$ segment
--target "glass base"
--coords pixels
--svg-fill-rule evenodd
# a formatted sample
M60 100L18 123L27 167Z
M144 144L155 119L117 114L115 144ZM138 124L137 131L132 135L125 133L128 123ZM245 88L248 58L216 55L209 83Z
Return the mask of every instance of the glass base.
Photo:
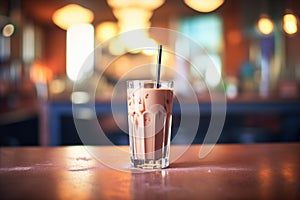
M160 169L165 168L169 166L169 159L167 158L163 158L161 159L155 160L151 160L135 159L131 159L132 166L136 168L147 169Z

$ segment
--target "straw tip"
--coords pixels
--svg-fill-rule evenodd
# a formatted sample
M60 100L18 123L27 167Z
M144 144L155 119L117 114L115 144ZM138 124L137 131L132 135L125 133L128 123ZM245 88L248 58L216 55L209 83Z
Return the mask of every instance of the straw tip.
M156 81L156 88L159 88L160 86L159 82L160 76L161 59L162 50L162 46L160 43L158 51L158 59L157 66Z

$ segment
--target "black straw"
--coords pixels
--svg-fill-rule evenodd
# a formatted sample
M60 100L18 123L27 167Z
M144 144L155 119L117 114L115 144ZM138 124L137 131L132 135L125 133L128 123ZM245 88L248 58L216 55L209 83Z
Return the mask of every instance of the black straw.
M160 84L159 85L160 77L161 61L162 49L162 45L159 45L157 60L157 64L156 77L156 88L157 88L161 87L159 86Z

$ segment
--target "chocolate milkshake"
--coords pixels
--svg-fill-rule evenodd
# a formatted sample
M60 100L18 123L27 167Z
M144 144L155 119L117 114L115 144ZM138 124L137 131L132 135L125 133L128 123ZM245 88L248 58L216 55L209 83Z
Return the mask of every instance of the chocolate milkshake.
M163 168L169 166L169 158L170 140L172 117L173 89L172 90L173 82L162 82L160 88L154 88L155 84L151 81L128 81L128 112L129 134L130 140L131 162L134 167L145 168Z

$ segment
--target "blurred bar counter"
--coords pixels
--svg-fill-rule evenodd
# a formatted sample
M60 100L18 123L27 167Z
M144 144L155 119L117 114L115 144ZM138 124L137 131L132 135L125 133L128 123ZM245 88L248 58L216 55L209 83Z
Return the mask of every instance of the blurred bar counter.
M226 107L226 116L223 130L218 143L244 143L273 142L300 141L300 108L300 100L297 98L290 99L276 98L268 98L243 96L233 99L227 99ZM47 118L48 128L47 141L45 145L59 145L82 144L77 134L72 115L72 103L69 101L62 101L54 98L51 102L47 102L48 112ZM128 135L117 126L127 124L127 116L126 103L122 102L113 102L101 99L95 103L95 110L101 127L111 141L117 145L128 145ZM206 96L199 97L200 121L198 131L193 143L197 144L202 143L211 120L211 107L210 98ZM188 99L186 100L185 111L183 116L181 116L181 107L178 102L175 102L173 108L173 121L172 134L176 133L179 129L181 117L195 117L194 113L193 106L189 107ZM81 108L84 114L89 113L90 106L77 106L76 108ZM114 106L114 115L118 115L117 124L114 118L111 107ZM183 127L183 130L188 133L190 127ZM180 144L185 144L184 137ZM101 145L108 145L104 143Z
M264 98L257 96L240 96L233 99L227 99L226 110L226 116L223 130L218 143L248 143L271 142L285 142L300 141L300 98L276 98L272 97ZM0 113L0 144L5 146L44 145L42 146L75 145L82 144L75 127L72 111L72 104L69 98L54 98L44 101L33 100L21 101L11 109L1 106ZM127 126L127 119L126 102L114 103L115 109L119 116L117 124L112 114L111 101L106 98L96 100L95 109L98 120L101 127L111 141L117 145L128 145L128 135L118 127L119 124ZM199 96L200 122L196 137L193 142L195 144L201 144L204 138L211 120L211 105L209 96ZM181 117L194 117L192 108L188 113L181 116L180 106L177 101L173 108L173 125L172 130L175 135L179 128ZM91 106L78 106L86 114L91 112ZM189 127L184 127L185 132L189 132ZM185 144L184 137L180 144ZM98 145L107 145L105 142ZM185 107L189 109L188 102Z
M34 98L25 98L17 100L13 99L9 100L9 102L0 104L0 146L22 146L27 145L25 146L39 145L39 140L38 142L39 134L39 101Z

